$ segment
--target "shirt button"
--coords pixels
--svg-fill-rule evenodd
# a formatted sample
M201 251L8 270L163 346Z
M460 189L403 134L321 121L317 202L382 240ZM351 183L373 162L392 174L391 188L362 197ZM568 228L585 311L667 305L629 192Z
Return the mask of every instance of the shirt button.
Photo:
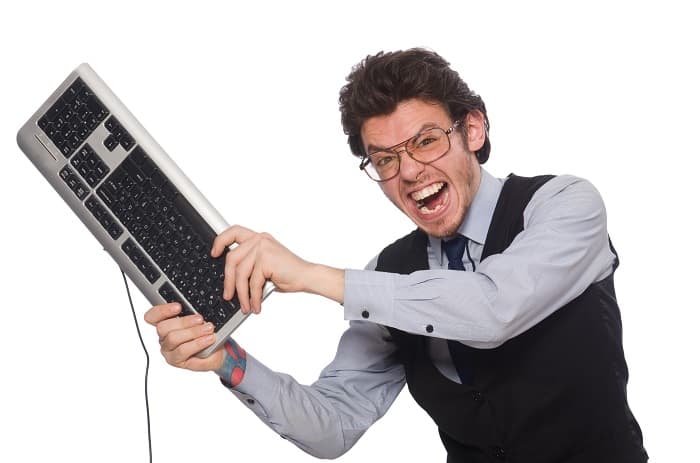
M426 326L425 329L427 333L432 333L434 330L433 326L429 324L429 325Z
M251 404L251 406L255 404L255 400L251 398L247 398L249 399L246 399L246 401L250 406Z
M369 318L369 312L367 310L363 310L361 314L361 316L365 319Z

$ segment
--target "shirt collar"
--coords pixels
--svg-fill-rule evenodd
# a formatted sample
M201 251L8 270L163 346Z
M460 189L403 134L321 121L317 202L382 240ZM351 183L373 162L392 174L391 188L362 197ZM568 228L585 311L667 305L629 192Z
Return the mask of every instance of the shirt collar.
M464 220L458 229L458 233L481 245L485 243L492 217L503 185L503 181L497 179L487 172L485 169L481 168L481 179L479 188L468 210ZM441 244L442 240L433 236L429 236L429 241L430 245L435 251L435 255L442 266L443 253L437 250L441 250Z

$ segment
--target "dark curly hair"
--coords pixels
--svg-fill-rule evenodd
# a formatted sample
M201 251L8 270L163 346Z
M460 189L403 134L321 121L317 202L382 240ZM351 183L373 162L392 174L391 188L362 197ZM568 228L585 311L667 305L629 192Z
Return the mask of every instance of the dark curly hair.
M469 111L478 110L485 116L486 136L484 144L476 153L477 159L482 164L488 160L490 149L488 134L489 123L485 106L480 96L474 93L460 77L458 73L449 67L449 63L435 52L420 48L391 52L380 52L372 56L368 56L354 67L346 79L347 83L341 88L339 100L342 126L352 153L360 158L365 155L360 133L362 125L368 118L392 113L400 102L410 99L418 99L437 102L443 105L453 120L463 119Z

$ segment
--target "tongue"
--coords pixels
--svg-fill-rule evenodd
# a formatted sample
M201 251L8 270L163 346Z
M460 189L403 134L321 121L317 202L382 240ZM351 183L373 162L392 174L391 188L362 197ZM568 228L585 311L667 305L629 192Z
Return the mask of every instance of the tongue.
M427 197L422 200L422 204L429 209L433 209L439 204L444 188L432 195Z

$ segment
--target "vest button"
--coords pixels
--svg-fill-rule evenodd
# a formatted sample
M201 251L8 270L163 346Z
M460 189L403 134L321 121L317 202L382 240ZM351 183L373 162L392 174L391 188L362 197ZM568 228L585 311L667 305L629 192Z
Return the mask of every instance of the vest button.
M499 459L497 460L505 461L507 456L507 455L505 451L502 447L497 446L493 446L492 448L491 446L491 452L494 458Z
M361 316L365 319L369 318L369 312L367 310L363 310L361 314Z
M472 393L471 393L473 401L479 404L481 404L485 401L485 397L483 393L479 391L472 391Z

